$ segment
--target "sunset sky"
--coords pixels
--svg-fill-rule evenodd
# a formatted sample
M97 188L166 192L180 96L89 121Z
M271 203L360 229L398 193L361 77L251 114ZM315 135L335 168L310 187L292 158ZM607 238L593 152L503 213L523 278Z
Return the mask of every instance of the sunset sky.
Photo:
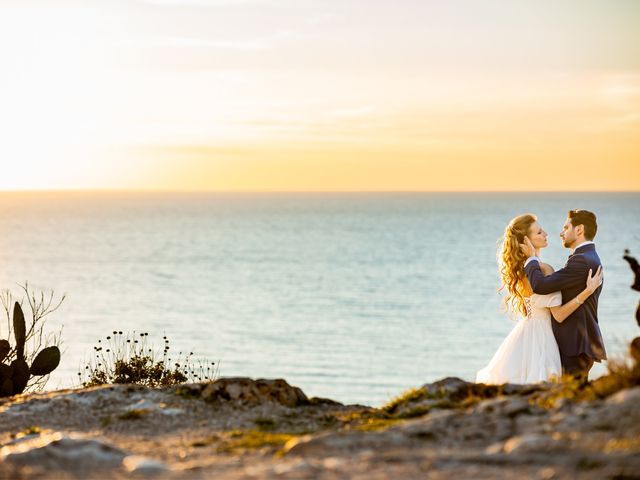
M640 190L640 0L446 0L325 0L104 0L56 1L2 0L0 7L0 190L47 189L137 189L238 191L435 190Z

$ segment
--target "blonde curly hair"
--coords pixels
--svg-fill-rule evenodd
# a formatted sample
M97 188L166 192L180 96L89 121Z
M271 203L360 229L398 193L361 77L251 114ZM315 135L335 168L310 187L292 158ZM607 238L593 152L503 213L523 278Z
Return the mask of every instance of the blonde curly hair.
M529 232L531 225L537 221L537 217L533 214L527 213L516 217L511 220L505 229L503 238L497 253L497 257L501 276L502 283L498 291L507 290L508 294L504 299L505 307L515 312L520 312L523 316L527 315L524 298L529 291L524 270L524 264L527 258L522 252L520 248L520 244L524 243L524 238Z

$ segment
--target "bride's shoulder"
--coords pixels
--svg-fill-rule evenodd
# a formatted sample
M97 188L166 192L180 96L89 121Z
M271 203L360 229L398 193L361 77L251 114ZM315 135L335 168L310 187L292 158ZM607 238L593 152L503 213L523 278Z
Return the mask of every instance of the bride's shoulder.
M540 262L540 268L543 274L543 275L547 276L551 274L555 271L552 266L546 263Z
M558 291L547 294L539 294L533 293L531 297L533 302L537 305L541 307L547 307L558 306L562 304L562 295L561 291Z

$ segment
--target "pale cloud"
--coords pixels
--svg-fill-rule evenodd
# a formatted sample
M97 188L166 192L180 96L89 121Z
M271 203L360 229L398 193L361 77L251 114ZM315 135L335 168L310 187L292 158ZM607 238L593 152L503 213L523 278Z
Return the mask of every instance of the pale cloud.
M345 118L358 118L370 116L376 113L377 109L373 106L362 106L350 108L340 109L329 112L328 115L331 118L341 119Z
M156 47L183 48L205 48L222 49L245 50L267 50L272 46L269 42L263 39L243 40L219 40L185 37L172 37L174 38L161 39L150 42L146 45Z
M158 6L168 6L183 7L187 6L208 7L225 7L232 6L232 7L250 4L261 4L261 5L274 3L273 0L142 0L142 3Z
M238 38L234 39L230 38L201 37L179 36L156 37L146 36L130 36L117 38L112 41L112 45L119 48L169 48L192 49L221 49L245 51L262 51L274 48L279 41L293 37L297 34L292 30L281 30L269 35L252 38Z
M609 129L602 129L614 132L621 132L633 133L633 135L640 135L640 108L636 107L636 110L627 112L612 116L608 119L602 121L607 123L612 127Z
M612 102L627 105L634 103L640 102L640 74L633 74L628 73L624 74L616 74L604 75L602 81L602 92L603 96Z

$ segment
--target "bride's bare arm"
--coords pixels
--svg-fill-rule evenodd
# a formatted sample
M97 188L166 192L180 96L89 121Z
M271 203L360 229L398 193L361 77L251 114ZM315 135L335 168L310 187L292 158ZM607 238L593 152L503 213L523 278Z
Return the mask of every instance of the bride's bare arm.
M593 277L590 269L587 279L587 287L575 297L563 305L560 306L550 307L551 314L557 322L561 323L581 305L602 284L602 267L600 266Z

